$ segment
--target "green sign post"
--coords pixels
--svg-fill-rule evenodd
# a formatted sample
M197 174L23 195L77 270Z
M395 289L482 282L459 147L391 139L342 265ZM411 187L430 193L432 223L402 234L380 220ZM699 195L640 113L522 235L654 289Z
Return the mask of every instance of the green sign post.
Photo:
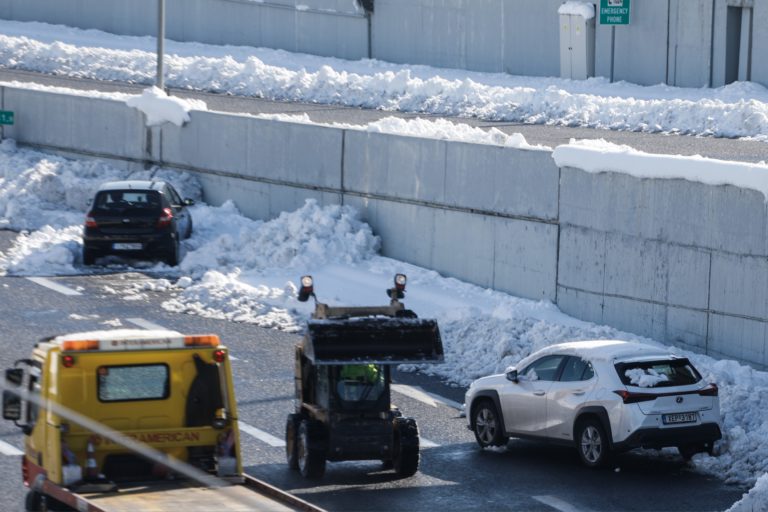
M13 125L14 123L14 112L12 111L4 111L0 110L0 125Z
M600 0L600 25L628 25L630 21L630 0Z

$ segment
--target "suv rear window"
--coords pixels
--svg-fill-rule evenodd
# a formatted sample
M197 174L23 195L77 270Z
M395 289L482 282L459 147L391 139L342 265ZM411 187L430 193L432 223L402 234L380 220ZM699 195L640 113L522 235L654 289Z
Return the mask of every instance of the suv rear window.
M167 364L151 364L149 365L112 366L102 366L97 369L98 381L98 397L101 402L111 402L145 400L159 400L169 398L169 370Z
M625 363L617 363L615 367L623 384L631 386L648 387L666 387L688 385L697 383L702 378L699 373L687 359L676 359L672 360L631 362Z
M152 212L156 211L160 208L161 200L160 195L157 191L147 190L114 190L112 191L103 191L98 193L95 199L93 209L98 212L111 213L118 213L122 214L131 211L139 212L143 211Z

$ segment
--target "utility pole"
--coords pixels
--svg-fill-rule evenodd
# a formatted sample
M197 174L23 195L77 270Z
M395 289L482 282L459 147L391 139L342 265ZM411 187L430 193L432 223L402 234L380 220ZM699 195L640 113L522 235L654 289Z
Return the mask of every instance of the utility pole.
M157 42L157 70L156 85L160 90L165 90L163 66L165 30L165 0L158 0L158 19Z

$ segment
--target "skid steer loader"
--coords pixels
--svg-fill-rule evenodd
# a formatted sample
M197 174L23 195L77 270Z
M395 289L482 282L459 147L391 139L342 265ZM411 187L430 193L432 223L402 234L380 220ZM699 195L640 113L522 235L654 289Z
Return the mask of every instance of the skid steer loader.
M302 276L298 299L303 302L313 297L315 301L315 311L308 323L305 336L295 349L295 412L288 415L286 426L286 455L289 466L308 478L320 478L325 472L326 461L363 460L380 460L400 477L407 477L417 473L419 462L419 435L416 420L404 416L390 403L391 366L403 363L430 363L443 361L443 348L436 320L420 319L399 301L404 295L406 275L396 274L394 288L387 290L391 305L375 307L331 307L316 300L311 276Z

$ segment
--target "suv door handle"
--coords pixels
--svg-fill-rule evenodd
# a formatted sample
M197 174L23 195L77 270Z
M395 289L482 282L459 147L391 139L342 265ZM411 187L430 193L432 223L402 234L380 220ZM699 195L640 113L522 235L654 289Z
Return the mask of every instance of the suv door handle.
M578 391L573 391L572 394L576 396L581 396L585 394L585 391L581 390L576 390Z
M537 396L543 396L547 393L545 391L538 390L533 392L533 394Z

